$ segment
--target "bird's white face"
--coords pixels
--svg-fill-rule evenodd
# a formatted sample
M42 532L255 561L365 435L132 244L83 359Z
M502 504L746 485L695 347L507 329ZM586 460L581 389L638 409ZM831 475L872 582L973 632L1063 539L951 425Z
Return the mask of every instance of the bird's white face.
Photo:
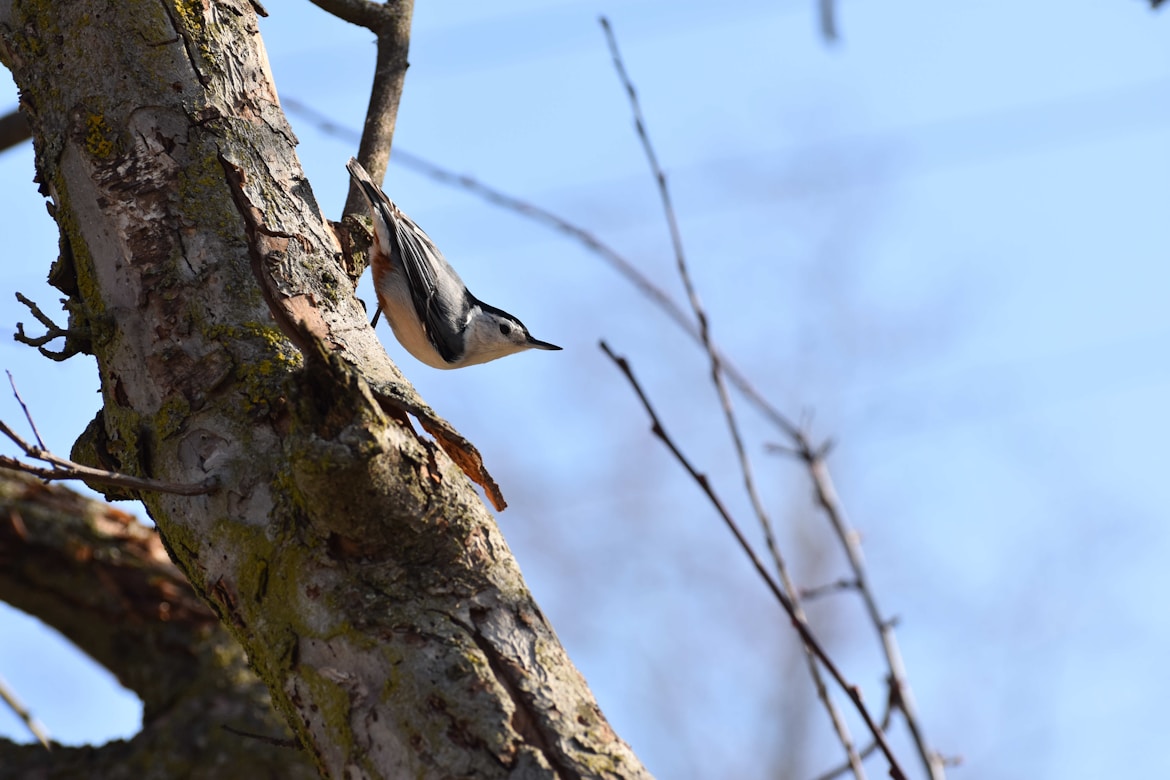
M466 332L466 348L461 365L470 365L487 362L512 354L530 349L559 350L560 347L534 339L522 323L509 315L476 307L472 311Z

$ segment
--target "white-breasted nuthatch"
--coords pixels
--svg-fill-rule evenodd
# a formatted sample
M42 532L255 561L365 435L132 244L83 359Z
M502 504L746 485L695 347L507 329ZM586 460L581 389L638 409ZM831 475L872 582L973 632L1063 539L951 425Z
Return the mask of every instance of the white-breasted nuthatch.
M515 316L482 302L470 293L459 276L427 235L386 196L357 161L351 157L347 169L370 205L374 236L370 251L370 262L376 295L397 339L415 358L434 368L451 369L483 363L528 349L558 350L562 347L535 339Z

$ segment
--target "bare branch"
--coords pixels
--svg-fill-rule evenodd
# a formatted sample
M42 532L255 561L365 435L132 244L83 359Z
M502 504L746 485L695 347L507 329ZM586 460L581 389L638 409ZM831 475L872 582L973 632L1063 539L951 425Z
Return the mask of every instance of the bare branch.
M43 745L46 750L51 750L50 739L44 727L21 702L4 679L0 678L0 697L23 723L33 736Z
M817 776L814 780L834 780L851 770L851 764L847 761ZM862 762L876 751L878 745L874 742L870 742L858 752Z
M849 771L851 767L850 762L846 761L818 776L813 780L833 780ZM892 698L888 696L886 706L880 724L883 733L889 730L894 709ZM863 761L875 752L878 746L876 742L872 741L859 751L859 755Z
M647 396L634 376L627 359L617 356L603 340L599 345L627 378L651 420L653 433L663 442L708 498L773 595L787 614L803 642L823 665L833 679L848 696L863 719L889 764L889 775L896 780L906 780L906 776L886 740L879 724L875 721L862 700L860 689L847 681L813 633L810 626L761 561L712 487L707 477L695 468L666 432Z
M367 28L377 36L377 51L374 78L365 122L356 157L376 182L382 182L386 172L408 63L410 31L414 0L388 0L384 4L365 0L311 0L319 7L348 22ZM351 183L344 213L363 213L364 202L356 186Z
M377 50L374 76L367 113L356 157L375 181L382 182L386 173L408 62L410 31L414 0L388 0L384 3L376 3L369 0L312 0L316 5L342 19L371 30L377 37ZM351 181L343 214L364 213L364 200L356 184ZM379 305L371 321L371 327L375 327L382 311Z
M413 0L401 0L396 3L387 3L387 21L374 32L378 35L374 78L368 109L357 157L377 183L383 181L391 151L397 115L409 63L408 59ZM352 182L346 204L345 213L361 213L364 208L362 197Z
M277 777L292 780L320 777L304 753L271 748L269 743L243 743L225 732L220 723L245 732L281 735L283 721L272 710L268 691L249 669L246 655L168 557L160 532L111 505L78 495L61 485L46 485L28 475L0 472L0 600L41 620L105 668L143 701L142 731L131 740L75 747L53 743L51 754L38 746L0 741L0 777L118 777L131 765L158 765L159 745L168 745L169 760L189 777L222 777L225 765L246 767L232 776Z
M805 614L800 604L798 591L779 548L771 521L758 492L751 465L723 374L719 354L712 341L708 316L701 303L689 272L677 218L664 171L660 165L647 129L635 88L627 72L613 31L606 17L601 17L600 22L605 33L616 71L627 93L637 132L656 183L671 237L678 272L688 296L694 318L699 323L699 339L709 359L711 380L717 392L727 428L733 443L746 491L764 535L765 543L774 562L785 592L791 601L796 616L805 621ZM811 649L805 646L808 668L819 699L824 706L856 778L863 780L865 772L842 714L829 694Z
M375 31L378 26L383 23L390 3L383 3L372 0L310 0L316 5L322 9L343 20Z
M766 542L776 563L787 592L795 596L796 592L774 540L771 527L758 496L726 389L722 381L718 356L711 344L708 321L689 275L677 221L664 174L652 146L634 87L625 69L611 27L603 16L601 20L618 74L628 94L635 120L635 126L659 189L675 252L678 269L699 325L702 342L711 360L711 372L739 458L747 491L763 528ZM832 447L831 440L814 450L802 432L789 430L789 434L806 461L816 488L819 502L846 547L857 586L879 632L895 690L909 696L909 687L900 653L890 624L881 620L872 591L865 576L859 545L855 534L845 534L842 516L825 462L825 456ZM912 702L908 700L906 714L908 724L925 767L933 780L943 777L942 759L926 745ZM861 767L844 726L831 706L829 712L849 756L851 768L860 777ZM826 2L822 7L831 23L832 2ZM793 598L795 610L800 611L799 602ZM814 684L819 682L814 671Z
M20 395L11 372L6 370L14 396L21 407L26 418L41 450L48 450L36 426L27 406Z

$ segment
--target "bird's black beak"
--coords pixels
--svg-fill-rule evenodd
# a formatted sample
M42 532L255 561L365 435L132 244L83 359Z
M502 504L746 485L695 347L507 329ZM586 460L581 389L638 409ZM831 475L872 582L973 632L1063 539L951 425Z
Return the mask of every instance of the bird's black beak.
M550 343L538 340L529 336L528 343L528 347L546 350L562 350L562 347L554 345Z

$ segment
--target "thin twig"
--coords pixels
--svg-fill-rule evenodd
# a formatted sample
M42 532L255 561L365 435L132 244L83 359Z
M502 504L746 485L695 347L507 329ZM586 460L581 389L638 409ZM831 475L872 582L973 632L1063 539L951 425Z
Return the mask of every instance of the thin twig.
M187 484L167 482L145 478L140 478L115 472L92 468L43 452L41 459L56 464L51 467L41 467L26 463L10 456L0 455L0 467L30 474L48 481L61 480L79 480L89 483L130 489L187 496L210 494L219 488L218 480L210 478L202 483ZM9 428L0 422L4 435L9 435ZM35 458L39 456L29 454Z
M27 406L23 400L15 384L14 378L11 371L6 370L14 396L21 407L26 418L41 450L48 450L38 430Z
M811 600L826 595L838 593L842 591L858 589L858 584L856 580L841 578L835 581L817 586L804 588L799 591L802 599L807 600Z
M311 0L315 5L345 21L369 29L377 36L377 53L369 103L356 157L377 183L382 181L387 169L408 63L410 32L413 10L413 0L387 0L381 3L370 0ZM351 184L344 213L363 213L364 202L356 185Z
M839 777L850 771L851 767L850 763L846 761L814 778L814 780L834 780ZM871 741L857 753L863 762L877 750L877 743Z
M637 133L657 186L664 213L669 229L678 273L683 283L695 319L699 325L700 341L709 359L711 380L717 392L724 417L736 453L746 492L764 534L765 543L774 562L785 592L791 600L795 613L802 620L806 620L798 592L777 542L772 523L757 489L751 465L721 367L720 358L711 338L709 318L699 298L688 268L680 230L665 173L660 164L649 135L636 90L625 67L615 35L607 19L603 16L600 20L618 76L627 93ZM820 701L824 706L856 778L864 780L865 772L842 714L829 694L813 654L806 648L808 668Z
M8 706L46 750L51 750L51 743L46 729L19 700L3 678L0 678L0 697Z
M665 445L703 491L735 538L770 591L788 615L805 646L809 648L832 678L849 697L889 763L891 777L895 780L906 780L906 776L886 740L880 726L874 719L863 702L860 689L848 682L813 633L808 623L800 616L793 603L763 564L714 490L707 477L696 469L666 432L654 408L634 375L626 358L617 356L603 340L600 347L626 377L650 418L653 432Z
M29 337L24 332L22 323L17 324L17 335L16 340L32 346L41 346L56 338L63 338L68 336L68 331L59 327L53 320L40 309L38 305L18 290L16 296L19 302L25 305L46 330L46 334L39 337Z

